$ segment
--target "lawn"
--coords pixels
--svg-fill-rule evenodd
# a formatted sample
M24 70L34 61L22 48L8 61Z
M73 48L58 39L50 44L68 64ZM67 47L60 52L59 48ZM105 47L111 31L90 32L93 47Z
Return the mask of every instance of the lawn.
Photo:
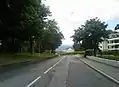
M18 63L26 61L32 61L46 58L50 58L56 56L55 54L45 53L39 54L41 53L36 53L32 54L28 53L17 53L13 54L0 54L0 65L2 65L14 63Z

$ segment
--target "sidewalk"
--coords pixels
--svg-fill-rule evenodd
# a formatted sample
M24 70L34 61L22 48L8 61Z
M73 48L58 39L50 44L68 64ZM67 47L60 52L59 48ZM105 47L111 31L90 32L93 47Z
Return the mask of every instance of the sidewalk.
M84 58L80 58L80 60L84 61L94 67L105 73L110 76L119 81L119 69L117 68L115 68L111 66L101 63L88 59Z

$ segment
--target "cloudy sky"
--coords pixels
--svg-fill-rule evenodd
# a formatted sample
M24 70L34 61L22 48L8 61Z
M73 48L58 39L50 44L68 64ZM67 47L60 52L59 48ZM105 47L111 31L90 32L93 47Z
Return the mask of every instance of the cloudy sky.
M57 21L59 26L65 37L65 40L63 40L63 44L73 44L72 39L69 37L72 36L74 32L72 31L82 24L88 19L95 17L97 17L101 19L101 20L106 22L107 24L108 22L108 29L112 29L117 25L115 24L119 23L119 8L118 10L119 4L119 0L46 0L44 3L48 6L50 6L50 10L52 13L52 17Z

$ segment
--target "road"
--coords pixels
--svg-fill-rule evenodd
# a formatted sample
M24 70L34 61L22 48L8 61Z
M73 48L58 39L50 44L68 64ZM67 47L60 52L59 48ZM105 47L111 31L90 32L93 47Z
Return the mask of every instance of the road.
M58 57L51 59L47 60L37 64L33 64L19 68L13 70L7 71L9 72L0 73L0 87L119 87L119 85L118 85L100 74L92 69L90 68L79 60L79 58L75 56L60 56L62 57Z

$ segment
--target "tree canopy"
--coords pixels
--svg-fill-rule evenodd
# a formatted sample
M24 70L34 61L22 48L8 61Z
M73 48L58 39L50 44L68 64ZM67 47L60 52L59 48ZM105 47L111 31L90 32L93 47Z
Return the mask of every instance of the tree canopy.
M38 53L41 49L46 50L55 50L59 45L60 47L63 37L63 35L60 30L55 20L50 20L49 21L48 16L51 16L52 14L50 11L49 7L44 5L41 1L42 0L0 0L0 13L1 11L0 18L0 39L2 44L0 47L0 51L5 52L19 52L26 50L31 52L35 52L36 49Z
M106 30L106 29L108 25L106 24L104 24L106 23L99 20L101 19L96 18L92 18L94 19L87 20L84 25L82 25L77 29L75 31L74 35L72 36L74 43L80 43L81 40L83 48L88 49L94 49L96 51L98 48L99 43L103 41L105 39L103 38L108 38L109 30Z

